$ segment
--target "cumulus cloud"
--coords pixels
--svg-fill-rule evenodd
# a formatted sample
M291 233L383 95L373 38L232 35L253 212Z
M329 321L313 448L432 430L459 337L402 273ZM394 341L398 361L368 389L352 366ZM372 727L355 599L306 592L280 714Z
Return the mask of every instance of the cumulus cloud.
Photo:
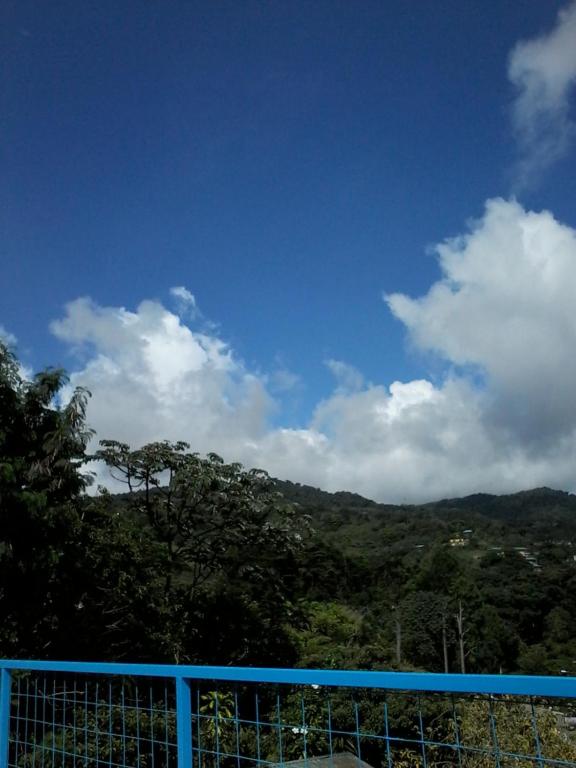
M547 168L565 153L575 132L574 122L570 117L570 99L576 80L576 0L559 13L556 25L552 31L533 39L519 42L512 51L509 61L508 75L517 92L512 114L514 127L521 147L521 159L517 170L519 186L523 186L533 180L536 175Z
M51 330L57 337L89 357L83 368L72 373L70 386L82 385L89 388L93 395L89 408L89 417L100 437L125 440L135 445L159 439L189 440L195 449L222 451L231 458L238 452L238 443L260 438L271 401L260 379L247 371L225 343L216 337L193 331L176 315L155 301L144 301L133 311L116 307L101 307L84 297L68 304L63 318L52 323Z
M498 200L488 201L483 219L474 223L469 234L444 242L437 249L443 276L424 297L415 300L398 294L387 297L389 308L408 328L411 338L421 348L435 351L457 366L474 366L488 378L489 405L487 411L493 424L516 438L537 444L570 432L576 427L576 317L573 308L576 291L576 232L560 223L548 212L526 212L517 202Z
M467 233L436 246L442 276L423 297L393 294L386 297L389 308L404 325L412 345L445 359L447 375L437 383L427 379L369 386L352 377L352 387L338 386L333 394L317 406L312 422L300 433L285 431L268 432L264 440L269 469L284 477L289 466L298 479L333 490L345 487L381 500L418 501L479 491L506 492L542 485L573 489L576 455L576 317L573 307L576 290L576 232L558 221L548 212L530 212L514 201L489 200L482 218L472 222ZM347 367L336 366L336 372L347 372Z
M318 406L312 423L306 429L269 431L259 445L253 446L245 461L263 465L274 475L288 478L330 490L352 490L379 501L409 503L463 495L479 491L506 492L547 484L559 487L571 487L576 453L573 440L563 440L554 452L531 455L518 443L511 443L494 432L485 419L486 397L463 379L453 378L436 388L430 381L394 382L388 387L377 385L353 394L332 396Z
M144 301L134 310L100 306L85 298L67 305L64 317L51 324L54 334L81 354L70 385L83 384L93 392L88 415L100 438L117 438L135 445L158 439L185 439L199 452L215 450L228 459L267 469L271 474L331 490L352 490L384 502L414 502L481 491L506 492L542 485L573 489L576 458L576 317L573 308L576 291L576 231L558 222L549 212L530 212L514 201L490 200L482 217L471 223L467 233L436 246L442 276L424 296L387 295L388 308L405 326L411 344L446 361L444 379L366 383L360 373L342 361L327 361L337 380L333 391L317 404L310 418L297 429L272 427L270 414L281 420L283 403L270 375L251 372L220 337L196 331L157 301Z

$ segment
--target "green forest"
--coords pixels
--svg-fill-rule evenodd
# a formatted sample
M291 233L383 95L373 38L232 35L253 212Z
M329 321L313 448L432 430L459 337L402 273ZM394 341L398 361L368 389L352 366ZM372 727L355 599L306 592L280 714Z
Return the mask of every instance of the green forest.
M67 380L64 371L49 368L27 381L13 352L0 343L0 652L3 657L372 669L396 669L484 673L575 674L576 657L576 496L544 488L505 496L477 495L416 506L380 505L351 493L330 493L268 477L264 471L244 468L214 454L200 455L184 442L129 446L103 434L97 450L86 415L90 394L80 388L60 407L58 396ZM90 472L94 460L104 463L125 492L116 494L95 487Z

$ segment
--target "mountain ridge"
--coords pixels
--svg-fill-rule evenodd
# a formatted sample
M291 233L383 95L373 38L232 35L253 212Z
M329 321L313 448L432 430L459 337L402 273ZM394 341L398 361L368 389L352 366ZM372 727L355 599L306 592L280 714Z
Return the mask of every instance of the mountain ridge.
M356 493L345 491L330 492L313 486L275 478L273 481L278 490L291 502L307 506L313 503L318 506L328 506L332 508L363 509L387 511L432 510L439 511L443 509L465 509L470 511L508 509L531 508L535 505L542 507L558 506L576 511L576 495L566 491L543 486L507 494L495 494L479 492L460 497L450 497L419 504L394 504L378 502Z

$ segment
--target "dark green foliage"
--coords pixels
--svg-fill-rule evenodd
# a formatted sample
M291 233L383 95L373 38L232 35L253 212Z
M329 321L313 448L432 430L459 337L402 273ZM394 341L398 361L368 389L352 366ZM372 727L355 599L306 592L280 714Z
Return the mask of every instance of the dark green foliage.
M380 666L461 671L460 633L456 616L462 608L462 645L466 670L478 672L535 672L540 663L541 672L574 674L574 624L568 617L576 615L576 496L546 489L498 497L485 494L413 507L374 504L353 494L343 505L341 494L330 495L316 489L284 482L280 484L286 496L297 500L323 538L326 580L318 578L307 592L315 602L332 602L334 598L361 613L363 630L355 648L345 651L360 663L363 647L378 648L379 658L369 658L374 669ZM310 571L320 572L316 548L309 558ZM343 653L335 641L327 659ZM335 570L335 553L348 565Z
M84 424L87 393L81 389L75 390L66 408L53 407L53 400L66 380L62 371L49 371L39 374L30 383L22 379L14 355L0 342L0 608L3 617L0 640L4 654L34 655L50 649L64 612L59 599L68 548L74 541L81 523L78 508L72 503L89 484L89 477L79 472L91 432Z
M293 611L291 599L296 580L295 556L302 549L307 532L306 522L278 492L266 474L259 470L244 471L240 464L225 464L219 456L211 453L206 459L189 452L186 443L154 443L135 451L120 443L105 440L94 458L105 462L129 487L130 491L124 505L139 528L155 541L162 560L157 579L156 609L167 611L162 623L169 629L163 643L155 650L168 660L180 662L204 661L225 663L231 660L273 663L278 656L292 658L284 627L290 621Z

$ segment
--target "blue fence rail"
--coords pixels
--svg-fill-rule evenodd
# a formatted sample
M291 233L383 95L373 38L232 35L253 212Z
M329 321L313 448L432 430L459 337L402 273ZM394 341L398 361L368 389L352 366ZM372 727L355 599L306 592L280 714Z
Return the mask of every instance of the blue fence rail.
M335 671L22 661L0 660L0 768L275 768L292 763L291 768L489 768L576 765L576 678Z

